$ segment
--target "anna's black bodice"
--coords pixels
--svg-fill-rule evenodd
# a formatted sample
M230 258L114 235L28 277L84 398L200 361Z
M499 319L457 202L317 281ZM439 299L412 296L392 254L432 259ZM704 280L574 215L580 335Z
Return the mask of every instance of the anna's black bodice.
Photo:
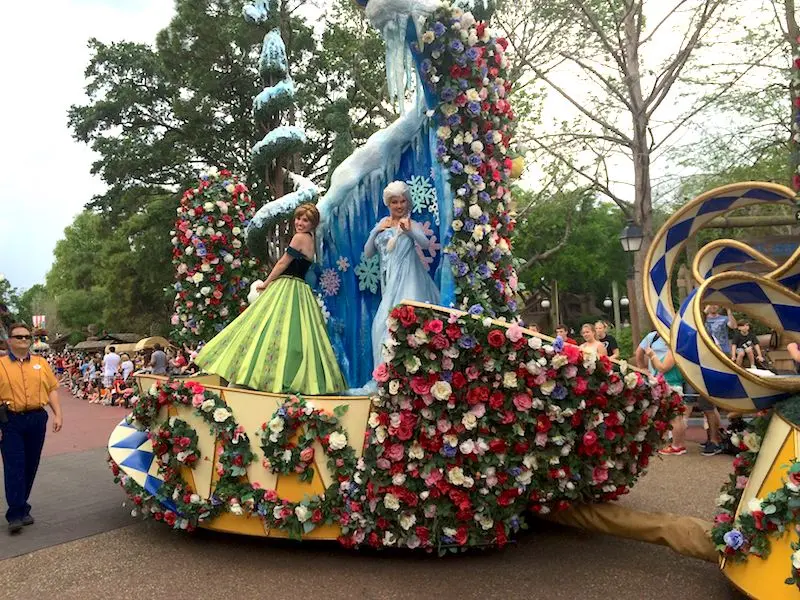
M287 247L286 252L293 259L282 274L284 276L295 277L301 279L305 279L306 274L313 263L301 252L291 247Z

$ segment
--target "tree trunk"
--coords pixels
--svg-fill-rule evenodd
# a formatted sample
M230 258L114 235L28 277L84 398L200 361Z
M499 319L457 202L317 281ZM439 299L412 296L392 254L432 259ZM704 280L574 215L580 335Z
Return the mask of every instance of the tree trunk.
M648 140L648 124L647 108L643 97L639 59L640 33L636 19L643 19L641 2L626 0L626 12L623 22L625 40L624 55L627 76L625 80L628 89L632 107L632 148L634 172L634 220L642 229L644 237L641 249L634 257L634 271L633 275L635 298L629 299L636 304L630 314L638 320L633 330L642 334L652 328L644 303L644 292L642 282L643 263L648 248L653 239L652 222L652 192L650 176L650 146ZM635 345L640 340L634 340Z

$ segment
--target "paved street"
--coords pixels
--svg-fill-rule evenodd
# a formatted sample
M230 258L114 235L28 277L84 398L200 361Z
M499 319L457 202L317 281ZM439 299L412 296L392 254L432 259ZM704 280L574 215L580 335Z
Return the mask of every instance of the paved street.
M739 598L713 564L682 557L665 548L537 522L505 551L479 551L443 559L409 552L347 552L334 543L298 544L294 542L245 538L202 531L193 536L173 533L160 524L135 522L123 506L124 495L112 480L105 463L104 441L125 410L85 404L62 391L66 425L62 434L50 435L32 500L37 523L12 539L0 530L0 600L47 598L70 600L159 598L186 599L221 597L288 599L338 598L395 599L438 595L450 598L596 599L641 600L676 597L682 600L718 600ZM703 458L694 444L689 455L655 460L651 471L622 502L634 508L710 518L717 491L730 469L730 456ZM703 433L694 429L695 440Z

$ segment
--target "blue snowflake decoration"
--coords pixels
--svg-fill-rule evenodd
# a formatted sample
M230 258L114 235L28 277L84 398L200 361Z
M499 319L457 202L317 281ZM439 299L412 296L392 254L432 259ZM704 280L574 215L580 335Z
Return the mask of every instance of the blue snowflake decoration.
M435 188L429 177L421 176L412 176L412 178L406 181L411 196L413 213L421 213L427 211L433 215L437 227L440 223L438 202Z
M335 269L330 268L323 271L320 281L320 286L326 296L334 296L338 294L340 287L340 277Z
M378 290L378 286L380 278L380 256L377 254L368 259L363 252L359 263L354 270L359 282L359 290L363 291L368 290L375 295Z

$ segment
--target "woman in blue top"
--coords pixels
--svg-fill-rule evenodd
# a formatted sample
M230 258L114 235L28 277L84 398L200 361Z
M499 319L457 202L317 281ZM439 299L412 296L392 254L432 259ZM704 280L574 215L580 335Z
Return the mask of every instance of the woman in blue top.
M372 343L374 367L383 362L382 347L388 336L388 332L386 322L390 311L403 300L413 300L435 304L439 302L439 292L426 267L421 261L416 251L417 244L424 248L428 245L429 241L424 232L422 226L410 219L410 196L408 187L403 181L394 181L387 186L383 193L383 202L389 209L390 215L379 221L372 231L364 247L364 253L369 258L378 253L381 260L381 287L382 299L372 325Z

